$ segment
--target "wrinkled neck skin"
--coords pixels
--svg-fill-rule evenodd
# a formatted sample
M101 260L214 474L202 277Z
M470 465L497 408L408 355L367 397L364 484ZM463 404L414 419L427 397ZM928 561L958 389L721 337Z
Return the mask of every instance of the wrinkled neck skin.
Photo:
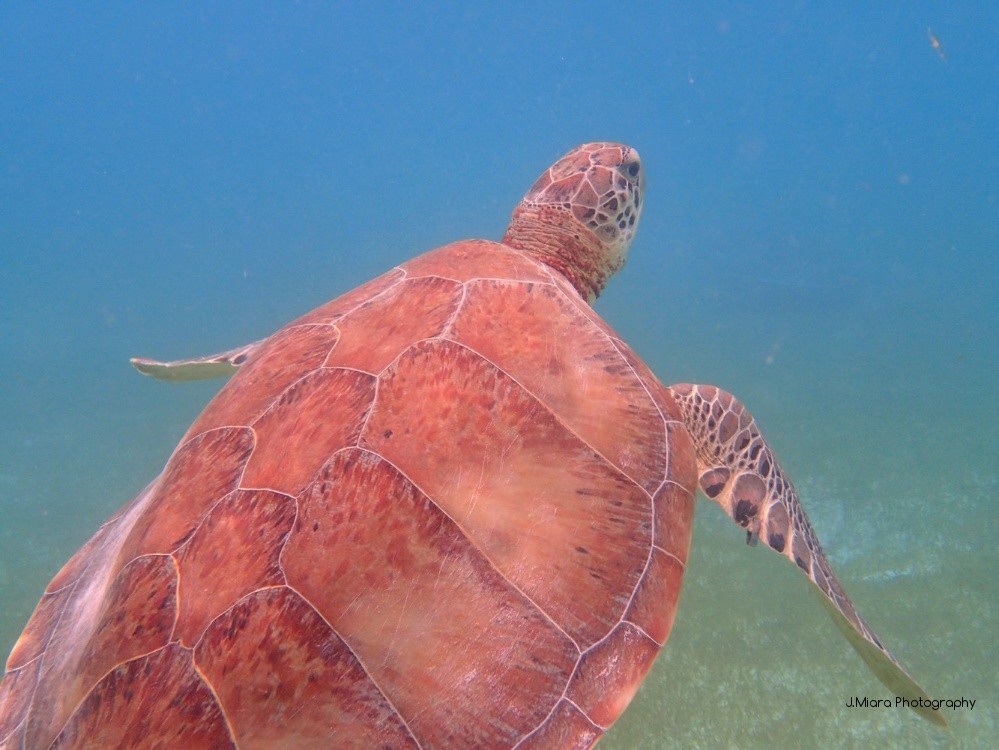
M623 265L623 258L617 259L616 265L608 260L604 244L591 232L577 221L569 211L549 205L521 205L515 210L503 240L504 244L527 253L562 274L568 280L587 302L592 305L601 292L610 276Z

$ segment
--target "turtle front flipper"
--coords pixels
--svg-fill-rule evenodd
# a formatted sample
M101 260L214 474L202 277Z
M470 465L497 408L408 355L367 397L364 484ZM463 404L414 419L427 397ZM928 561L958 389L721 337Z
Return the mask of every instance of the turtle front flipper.
M143 358L131 358L130 362L137 371L159 380L170 382L183 382L225 377L230 377L250 358L261 342L256 342L230 350L198 358L165 362Z
M798 566L822 595L821 599L838 627L880 681L895 694L908 700L915 711L932 722L943 726L947 723L940 711L932 708L927 694L900 665L859 615L832 571L790 480L786 477L751 415L734 396L713 386L678 384L669 388L681 410L697 455L699 486L706 496L718 503L733 520L746 530L751 544L759 538Z

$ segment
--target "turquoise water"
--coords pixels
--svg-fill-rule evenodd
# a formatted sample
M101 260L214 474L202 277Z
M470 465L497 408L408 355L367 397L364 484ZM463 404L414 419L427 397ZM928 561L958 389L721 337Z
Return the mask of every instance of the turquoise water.
M0 652L8 652L50 577L103 520L152 478L216 386L169 386L136 376L126 362L132 354L169 358L205 354L261 337L301 313L423 250L466 236L499 237L515 202L543 168L578 141L626 140L643 154L649 185L642 225L628 264L596 306L665 381L713 382L738 394L757 417L800 492L841 580L871 625L932 695L976 700L941 731L903 710L846 709L850 696L885 696L789 565L761 548L746 548L741 533L712 505L699 506L692 557L673 636L634 704L600 747L992 747L999 709L997 512L999 159L999 13L991 2L882 4L718 3L707 13L662 3L543 5L506 10L433 3L403 13L393 4L334 9L318 4L171 5L167 11L110 2L87 10L16 2L0 5L0 548Z

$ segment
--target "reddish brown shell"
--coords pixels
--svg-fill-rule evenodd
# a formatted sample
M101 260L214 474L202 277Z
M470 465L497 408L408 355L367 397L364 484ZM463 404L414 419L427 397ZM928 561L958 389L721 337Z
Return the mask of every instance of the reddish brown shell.
M467 241L432 251L304 316L269 338L201 414L156 480L97 533L54 578L10 656L0 691L0 746L115 747L141 743L155 747L215 748L278 743L283 747L587 747L621 714L669 634L688 550L695 480L692 446L670 395L563 278L519 252L491 242Z

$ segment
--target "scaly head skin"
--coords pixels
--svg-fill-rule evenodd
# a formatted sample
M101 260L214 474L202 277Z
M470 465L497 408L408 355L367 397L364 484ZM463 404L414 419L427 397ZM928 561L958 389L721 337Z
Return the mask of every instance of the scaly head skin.
M638 224L644 192L644 174L638 152L626 145L611 143L588 143L575 148L560 159L540 177L515 210L503 241L507 245L531 254L562 273L589 303L593 303L610 277L623 266Z

